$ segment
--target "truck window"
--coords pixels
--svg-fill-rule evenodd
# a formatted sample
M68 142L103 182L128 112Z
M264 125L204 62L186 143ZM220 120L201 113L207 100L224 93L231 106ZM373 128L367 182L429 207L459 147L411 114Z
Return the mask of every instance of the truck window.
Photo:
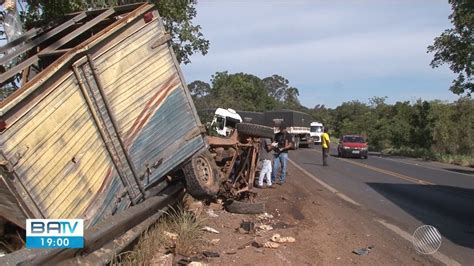
M217 117L217 125L218 129L223 130L225 126L225 118L221 117Z
M322 132L322 127L320 126L311 126L310 129L311 132Z

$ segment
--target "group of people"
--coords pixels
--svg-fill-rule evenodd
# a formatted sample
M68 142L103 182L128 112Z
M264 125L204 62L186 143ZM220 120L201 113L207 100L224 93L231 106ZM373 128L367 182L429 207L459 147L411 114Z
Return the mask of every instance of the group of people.
M261 143L259 159L262 163L262 166L258 180L258 187L263 188L264 184L263 183L265 178L266 186L271 188L273 184L283 185L286 180L288 155L288 151L293 148L293 143L291 135L288 133L285 125L281 124L279 128L280 130L275 136L272 143L272 140L268 138L261 138ZM321 142L323 157L323 166L328 166L327 159L329 155L330 139L327 128L325 127ZM278 170L280 170L279 181L277 184L276 181Z

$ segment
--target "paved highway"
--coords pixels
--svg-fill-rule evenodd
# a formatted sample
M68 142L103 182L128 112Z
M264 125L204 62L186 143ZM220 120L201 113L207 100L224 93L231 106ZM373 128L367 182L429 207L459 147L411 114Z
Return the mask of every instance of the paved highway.
M426 224L435 226L442 235L442 245L439 252L464 265L474 265L474 169L465 168L435 163L419 162L409 159L386 158L377 156L369 156L368 160L360 159L337 158L335 150L331 151L332 155L329 159L329 167L322 167L320 146L309 149L299 149L290 153L290 159L299 166L308 172L374 213L374 219L383 220L399 229L405 236L412 235L419 226Z

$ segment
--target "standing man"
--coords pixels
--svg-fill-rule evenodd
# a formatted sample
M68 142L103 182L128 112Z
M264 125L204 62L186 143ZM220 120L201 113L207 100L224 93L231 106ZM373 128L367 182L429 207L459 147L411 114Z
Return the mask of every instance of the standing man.
M291 140L291 136L286 130L286 125L282 124L280 126L280 132L275 135L275 143L273 144L274 148L274 162L272 174L272 182L275 183L276 179L276 175L281 164L280 180L279 184L282 185L285 183L288 155L288 151L292 146Z
M258 187L263 188L263 181L264 177L266 177L266 181L267 187L271 188L272 186L271 176L272 172L272 165L271 160L272 162L273 156L272 151L273 149L271 141L269 138L261 138L260 143L260 145L259 160L262 161L262 169L261 169L258 181Z
M329 155L330 141L330 137L328 133L328 130L325 126L324 131L324 132L322 135L322 152L323 162L323 166L328 166L327 159L327 158Z

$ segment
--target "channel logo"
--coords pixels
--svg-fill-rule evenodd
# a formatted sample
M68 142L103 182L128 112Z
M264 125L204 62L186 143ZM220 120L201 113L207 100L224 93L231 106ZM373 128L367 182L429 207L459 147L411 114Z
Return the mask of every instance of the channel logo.
M83 219L26 219L26 248L32 249L39 248L84 248L84 226Z

